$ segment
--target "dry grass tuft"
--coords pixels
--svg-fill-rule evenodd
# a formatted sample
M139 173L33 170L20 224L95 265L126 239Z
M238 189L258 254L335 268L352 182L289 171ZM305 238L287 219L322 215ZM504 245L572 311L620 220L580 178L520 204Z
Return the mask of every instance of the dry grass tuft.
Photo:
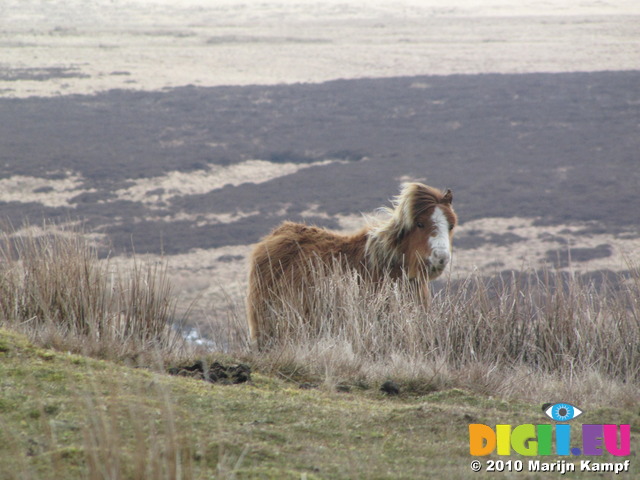
M617 391L624 398L639 385L640 377L640 276L639 272L614 284L605 281L599 284L559 273L518 273L492 279L472 277L461 283L450 283L434 295L427 307L423 307L413 292L388 279L376 287L359 280L355 273L334 269L314 269L313 288L307 288L303 296L299 287L290 286L277 305L271 305L272 314L277 315L282 335L266 353L252 355L253 361L262 367L302 382L313 378L327 384L371 385L392 378L401 380L405 391L420 393L451 387L463 387L482 394L531 399L540 394L556 396L559 388L575 397L590 399ZM542 388L542 384L555 385L550 391Z
M129 271L122 272L111 266L108 260L100 260L96 249L81 231L46 224L44 230L22 229L31 233L19 234L11 230L5 231L0 238L0 323L23 332L42 345L105 358L134 357L152 351L156 354L175 354L181 347L181 338L174 327L176 321L174 296L166 274L166 265L159 263L140 265L135 262Z

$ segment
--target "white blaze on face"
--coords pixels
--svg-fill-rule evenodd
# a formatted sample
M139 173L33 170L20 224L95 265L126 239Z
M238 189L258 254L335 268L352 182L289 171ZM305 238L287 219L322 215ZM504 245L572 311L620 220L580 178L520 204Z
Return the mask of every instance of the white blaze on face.
M440 271L444 269L450 261L451 255L451 249L449 233L449 223L444 213L440 207L435 207L431 219L434 226L434 231L432 235L429 239L429 245L431 248L431 254L429 257L429 262L432 268Z

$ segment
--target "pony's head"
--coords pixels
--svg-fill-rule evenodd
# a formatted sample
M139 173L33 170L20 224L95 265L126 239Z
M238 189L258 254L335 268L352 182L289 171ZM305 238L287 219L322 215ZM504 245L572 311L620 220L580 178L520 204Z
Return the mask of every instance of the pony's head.
M387 219L380 222L369 230L366 247L369 266L379 270L391 270L401 268L410 279L421 279L430 280L439 276L450 262L452 248L453 230L458 220L452 206L452 190L444 192L420 183L406 183L402 185L400 194L393 199L391 208L382 209L387 214Z

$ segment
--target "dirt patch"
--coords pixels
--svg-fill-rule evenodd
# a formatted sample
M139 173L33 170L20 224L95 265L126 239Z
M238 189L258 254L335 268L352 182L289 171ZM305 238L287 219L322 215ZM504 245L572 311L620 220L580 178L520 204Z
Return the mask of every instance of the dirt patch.
M232 365L226 366L216 361L208 365L199 360L192 364L183 366L173 367L168 370L168 374L188 377L206 381L212 383L217 383L225 385L245 383L251 381L251 370L249 366L242 364Z

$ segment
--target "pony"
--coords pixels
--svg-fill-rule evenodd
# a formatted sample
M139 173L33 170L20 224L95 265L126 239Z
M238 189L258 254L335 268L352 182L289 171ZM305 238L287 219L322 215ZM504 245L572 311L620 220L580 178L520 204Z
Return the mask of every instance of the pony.
M403 183L399 194L392 199L392 208L381 207L382 218L370 219L362 229L354 233L345 235L317 227L285 221L255 245L250 258L247 303L247 318L252 344L261 349L270 341L281 335L283 328L279 328L277 310L287 302L287 295L298 294L304 297L305 289L313 288L313 264L329 268L337 264L346 271L355 271L360 282L379 282L386 278L404 281L419 288L423 300L428 293L427 283L441 275L451 259L453 232L458 220L452 206L453 195L451 190L443 191L420 183Z

